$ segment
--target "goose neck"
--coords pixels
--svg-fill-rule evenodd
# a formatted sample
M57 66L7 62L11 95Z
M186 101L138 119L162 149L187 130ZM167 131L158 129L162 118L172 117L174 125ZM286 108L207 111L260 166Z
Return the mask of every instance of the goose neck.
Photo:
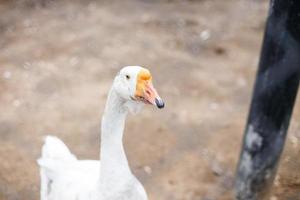
M119 179L124 176L131 174L126 155L124 150L122 138L125 124L125 120L127 115L127 111L124 106L125 101L112 89L109 94L104 113L102 120L101 131L101 150L100 148L101 170L100 168L101 179L104 183L120 181Z

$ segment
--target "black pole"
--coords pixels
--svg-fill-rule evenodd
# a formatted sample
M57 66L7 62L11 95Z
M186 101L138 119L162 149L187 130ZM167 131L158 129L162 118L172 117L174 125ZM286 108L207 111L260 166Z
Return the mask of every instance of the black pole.
M241 200L262 200L267 196L274 179L279 159L283 149L292 112L299 85L300 63L300 0L271 0L270 8L266 28L259 66L249 115L244 138L243 145L237 172L236 184L235 188L236 192L236 199Z

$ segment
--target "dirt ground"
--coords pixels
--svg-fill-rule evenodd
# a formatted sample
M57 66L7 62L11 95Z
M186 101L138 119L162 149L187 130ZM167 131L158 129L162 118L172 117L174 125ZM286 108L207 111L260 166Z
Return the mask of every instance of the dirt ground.
M66 1L0 0L0 7L0 200L39 200L39 174L36 160L39 156L43 138L47 134L55 135L62 139L80 159L99 159L99 127L105 100L113 77L123 65L140 65L148 67L152 72L155 85L166 103L166 109L158 110L149 106L140 115L128 117L124 143L131 168L144 185L151 200L232 200L232 186L255 75L258 61L268 5L268 1L248 0L154 0ZM284 153L270 200L300 200L300 101L298 97Z

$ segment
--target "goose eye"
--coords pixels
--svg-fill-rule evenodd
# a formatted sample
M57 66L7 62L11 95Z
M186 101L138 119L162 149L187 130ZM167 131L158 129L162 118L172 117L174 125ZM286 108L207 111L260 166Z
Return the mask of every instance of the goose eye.
M126 79L129 80L130 78L130 76L128 75L126 75Z

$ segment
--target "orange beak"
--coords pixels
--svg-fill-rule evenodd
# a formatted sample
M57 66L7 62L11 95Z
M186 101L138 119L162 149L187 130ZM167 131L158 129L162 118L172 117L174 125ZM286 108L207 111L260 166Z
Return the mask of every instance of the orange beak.
M135 97L139 100L144 102L145 103L155 105L159 108L161 109L164 108L165 105L163 101L158 94L152 83L151 79L152 79L150 72L147 70L140 70L142 71L138 74L137 81L137 85Z
M147 82L145 85L145 90L144 97L147 101L153 105L155 105L159 108L161 109L164 108L164 103L163 101L158 94L152 83L153 82Z

